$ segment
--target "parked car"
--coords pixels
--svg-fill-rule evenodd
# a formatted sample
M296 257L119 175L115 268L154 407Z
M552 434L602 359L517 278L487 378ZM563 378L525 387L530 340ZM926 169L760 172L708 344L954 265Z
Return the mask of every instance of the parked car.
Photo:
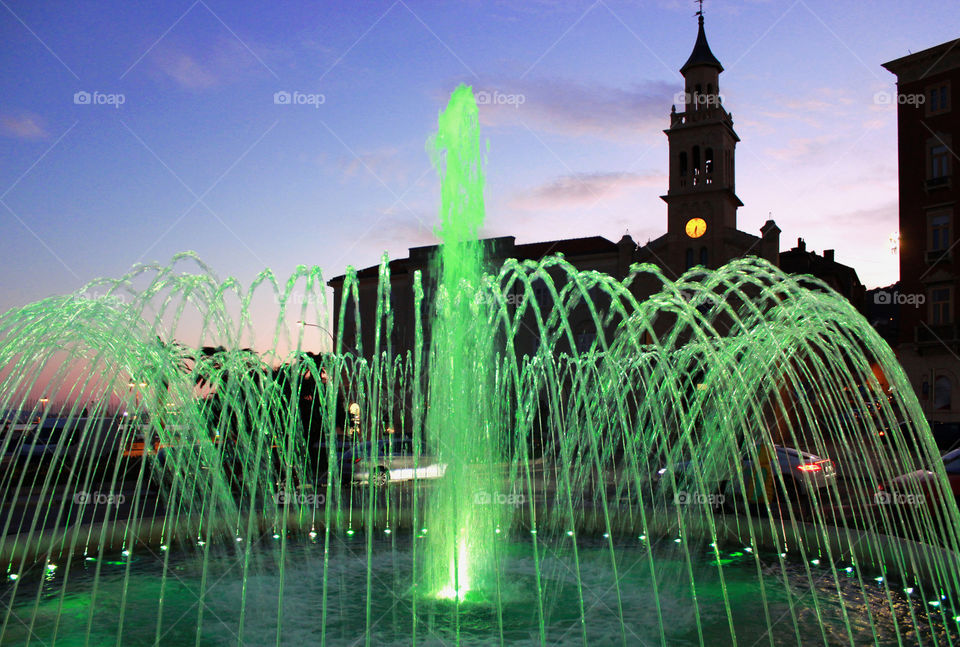
M798 449L774 445L774 456L771 461L771 467L779 471L788 490L797 495L804 496L826 487L836 480L837 473L833 461ZM735 465L714 467L712 476L703 464L694 459L659 469L656 478L659 490L664 490L668 471L673 473L673 481L687 482L694 473L709 474L703 478L702 486L710 492L722 494L733 492L738 494L742 492L741 481L734 473ZM752 459L745 452L741 455L740 464L744 483L749 488L750 479L754 473ZM774 487L778 487L779 479L774 475Z
M417 479L430 479L443 477L447 465L439 463L435 457L423 453L415 454L413 441L408 438L392 438L376 441L369 441L343 447L339 459L342 483L370 483L381 488L389 483Z
M898 501L903 497L897 495L910 496L920 495L930 504L938 504L942 502L937 486L937 476L935 472L927 470L917 470L912 472L895 477L888 482L880 484L875 498L878 503L888 503ZM960 449L956 449L941 457L947 477L949 490L960 506ZM902 499L907 502L913 499Z

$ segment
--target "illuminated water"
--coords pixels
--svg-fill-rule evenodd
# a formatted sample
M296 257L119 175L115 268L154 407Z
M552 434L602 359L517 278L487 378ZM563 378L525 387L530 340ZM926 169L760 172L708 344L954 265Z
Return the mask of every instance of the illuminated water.
M0 411L7 412L0 444L0 562L4 567L2 644L541 644L616 645L957 644L960 580L957 556L960 519L919 404L889 348L845 300L812 279L797 279L753 258L668 281L655 266L637 266L626 281L576 269L560 257L488 268L475 239L484 216L476 107L467 88L454 93L432 145L443 180L440 235L444 243L435 271L414 276L413 303L398 303L384 283L377 293L373 346L362 348L355 337L330 339L332 353L316 353L316 330L292 324L357 321L353 299L331 314L320 270L303 266L284 282L267 270L249 287L222 280L190 254L0 315ZM444 477L378 486L372 478L350 486L351 449L372 435L392 441L376 451L395 452L408 440L419 462L444 465ZM415 309L413 347L398 353L392 328L398 308ZM767 466L775 445L816 454L780 471ZM926 467L937 470L928 487L892 479ZM254 329L252 317L267 309L271 324ZM343 293L358 293L356 274L349 272ZM797 492L792 483L822 483L823 487ZM655 286L639 299L629 286Z
M767 615L772 619L772 644L796 644L798 635L804 644L846 641L840 598L855 615L849 633L857 645L873 641L874 631L882 641L895 642L899 622L909 622L910 612L920 614L918 636L927 641L947 641L943 624L925 619L923 605L900 590L887 598L882 586L875 584L861 590L852 576L842 576L838 591L820 580L811 588L801 568L787 569L785 586L774 554L757 556L766 572L758 579L753 558L740 551L723 551L723 582L706 551L692 551L699 611L695 611L685 551L671 546L656 546L658 570L653 576L641 541L615 541L628 644L645 644L698 645L698 626L705 636L724 636L732 619L742 644L769 643ZM128 574L117 563L105 567L96 578L91 564L76 573L64 596L56 586L47 586L38 604L14 609L36 617L35 640L53 641L55 621L59 617L60 644L73 644L64 636L83 636L90 622L90 644L113 644L120 635L124 644L151 644L159 625L162 644L186 644L235 645L238 613L244 594L239 578L231 576L234 560L180 556L166 564L167 581L161 581L162 561L149 555L136 558ZM463 607L459 620L461 644L535 644L539 644L538 612L528 592L538 579L551 589L551 602L546 609L544 633L549 645L582 645L578 611L580 586L585 587L591 622L586 626L590 644L617 644L621 622L606 542L586 540L580 545L578 566L564 542L543 543L537 578L530 543L515 540L504 544L502 606L499 615L490 602L479 601ZM315 600L320 596L324 578L334 581L325 633L328 645L357 644L356 618L365 614L367 550L363 543L345 538L337 542L329 568L323 569L321 546L299 543L288 551L282 608L283 644L316 644L322 636ZM376 540L373 545L375 566L372 641L376 645L408 645L413 638L414 596L395 585L395 579L409 580L413 569L410 535L392 541ZM277 637L278 567L272 566L247 577L245 639L250 644L273 644ZM452 644L455 634L449 600L421 601L415 638L423 645ZM116 601L128 587L125 607L131 620L119 626ZM657 602L670 619L663 631L649 611ZM94 579L103 600L91 617L89 602ZM26 639L26 626L12 626L5 639L16 642ZM195 623L197 600L202 598L206 611L199 631ZM665 591L654 601L653 580ZM158 598L162 590L165 597L161 619ZM576 566L581 570L580 582L570 574ZM731 603L729 620L723 604L724 597ZM491 634L499 619L503 628Z

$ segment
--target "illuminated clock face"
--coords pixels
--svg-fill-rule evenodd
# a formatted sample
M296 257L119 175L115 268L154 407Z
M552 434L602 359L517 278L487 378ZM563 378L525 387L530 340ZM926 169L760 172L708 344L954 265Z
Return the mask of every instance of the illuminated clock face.
M701 218L692 218L686 223L685 230L686 234L691 238L699 238L706 232L706 222Z

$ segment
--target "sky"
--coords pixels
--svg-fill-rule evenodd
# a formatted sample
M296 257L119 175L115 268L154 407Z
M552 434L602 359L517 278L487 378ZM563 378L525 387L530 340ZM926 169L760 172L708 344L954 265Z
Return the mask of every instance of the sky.
M257 3L240 0L46 3L0 0L0 259L0 312L55 294L71 293L97 277L119 277L137 263L167 263L178 251L193 250L223 278L232 276L247 286L264 267L285 278L300 264L320 266L327 278L378 262L383 252L402 258L409 247L435 243L440 185L425 144L452 89L465 82L492 99L479 109L486 146L486 236L515 235L518 242L597 235L616 240L628 231L641 245L666 229L667 141L670 108L683 84L679 71L696 38L696 3L688 0L570 2L529 0L430 2ZM895 77L880 64L956 37L956 4L884 0L704 1L710 47L725 67L719 88L741 140L736 150L740 229L756 234L769 216L782 228L781 249L790 249L801 235L812 250L835 249L837 261L853 266L868 289L898 280L898 260L890 245L898 219Z

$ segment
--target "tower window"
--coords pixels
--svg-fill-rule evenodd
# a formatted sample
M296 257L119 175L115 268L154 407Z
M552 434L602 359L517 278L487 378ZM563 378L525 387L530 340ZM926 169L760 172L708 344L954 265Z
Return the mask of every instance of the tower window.
M709 147L705 149L705 158L704 167L706 178L707 185L708 184L712 183L712 175L714 168L713 149Z
M688 159L686 151L679 153L679 176L683 177L686 176L688 168Z
M693 248L687 248L686 252L685 265L685 269L688 270L693 267L694 263L694 252Z
M699 146L694 146L692 150L692 170L694 178L694 184L698 184L698 177L700 173L701 169L701 154Z
M705 246L700 248L700 264L704 267L708 267L708 250Z

